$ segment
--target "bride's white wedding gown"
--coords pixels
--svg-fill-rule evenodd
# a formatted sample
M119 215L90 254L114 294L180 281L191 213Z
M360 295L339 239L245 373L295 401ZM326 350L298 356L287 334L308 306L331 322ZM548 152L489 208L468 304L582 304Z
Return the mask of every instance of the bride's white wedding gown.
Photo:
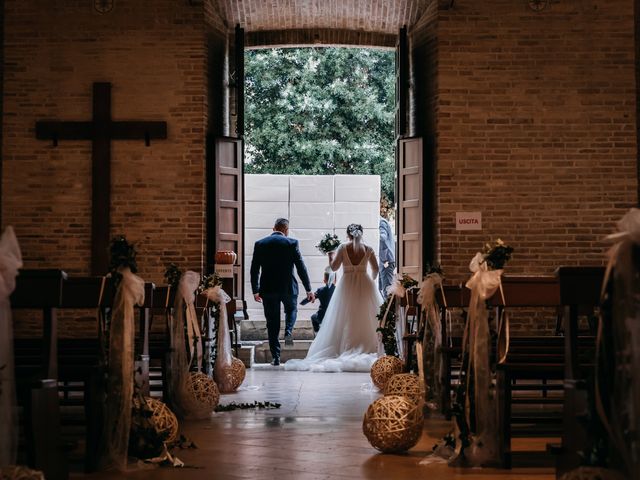
M371 366L378 356L377 315L379 308L383 301L382 297L373 278L366 271L372 254L375 261L375 256L371 247L366 246L366 252L358 265L352 265L345 246L341 245L336 253L336 261L342 260L343 275L337 285L326 312L318 334L312 343L304 360L289 360L284 364L285 370L306 370L322 372L357 371L370 371Z

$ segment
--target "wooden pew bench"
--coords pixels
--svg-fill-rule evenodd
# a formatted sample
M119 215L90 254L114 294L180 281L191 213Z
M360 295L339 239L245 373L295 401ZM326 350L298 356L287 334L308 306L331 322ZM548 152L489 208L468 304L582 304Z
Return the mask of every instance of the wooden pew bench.
M57 339L57 364L58 368L57 383L60 394L60 402L63 408L63 426L85 426L85 471L93 471L97 466L98 445L102 431L104 396L104 370L101 364L103 344L100 333L101 327L98 322L98 309L110 309L115 292L111 283L102 277L69 277L63 284L60 308L66 311L76 311L87 310L91 312L91 320L95 325L95 335L89 337ZM140 310L139 333L136 337L135 348L135 371L136 383L141 386L143 393L148 393L149 385L148 335L149 311L153 296L153 284L147 283L145 287L145 303ZM15 350L17 371L24 375L29 375L40 368L39 356L43 346L41 339L15 339ZM71 407L83 407L84 414L79 416L77 410Z
M561 431L564 374L565 338L550 335L533 337L511 337L506 358L496 364L496 393L498 401L501 461L503 467L510 468L512 463L511 440L513 436L537 436L541 435L558 436ZM498 292L488 301L488 305L496 308L496 319L503 310L508 313L539 308L561 310L560 285L556 277L505 277L502 282L504 297ZM587 336L580 339L580 349L583 360L587 361L593 354L593 336Z
M43 471L46 479L68 479L68 464L61 437L60 422L60 409L57 386L58 378L58 360L57 309L61 306L63 282L66 278L65 271L52 270L21 270L16 280L16 287L10 299L12 310L40 310L42 314L42 335L39 339L39 347L35 353L38 360L25 371L16 350L15 373L18 403L22 410L22 430L27 463L30 467Z

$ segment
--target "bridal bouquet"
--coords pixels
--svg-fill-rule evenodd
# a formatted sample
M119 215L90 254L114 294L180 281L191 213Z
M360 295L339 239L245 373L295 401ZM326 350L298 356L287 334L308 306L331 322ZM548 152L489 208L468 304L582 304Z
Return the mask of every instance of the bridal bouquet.
M337 249L341 243L337 235L328 233L326 233L319 243L316 246L317 249L324 254L331 252Z

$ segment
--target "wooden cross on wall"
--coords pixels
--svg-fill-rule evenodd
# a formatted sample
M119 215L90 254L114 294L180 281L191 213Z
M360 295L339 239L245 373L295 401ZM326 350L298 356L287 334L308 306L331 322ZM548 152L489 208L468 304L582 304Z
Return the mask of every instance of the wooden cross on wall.
M111 83L93 83L93 117L91 121L36 121L36 139L51 140L56 147L59 140L92 140L92 249L91 272L94 276L107 274L109 262L110 223L111 163L111 140L122 140L144 139L147 147L152 139L167 139L167 124L163 121L112 121L111 116Z

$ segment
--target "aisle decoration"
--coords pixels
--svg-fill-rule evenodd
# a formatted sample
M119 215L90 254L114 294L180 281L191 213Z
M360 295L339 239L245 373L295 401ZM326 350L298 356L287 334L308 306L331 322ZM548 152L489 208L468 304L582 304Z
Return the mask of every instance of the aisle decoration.
M403 363L397 356L386 355L377 359L373 364L371 370L371 378L374 385L380 390L384 390L387 382L392 376L401 373L403 369Z
M126 468L132 412L131 408L134 389L134 306L144 304L144 281L134 274L137 272L136 253L134 245L129 243L124 236L119 236L112 241L110 249L111 258L110 265L110 274L116 288L111 314L108 322L103 323L103 338L108 339L107 364L106 402L100 459L100 467L122 469Z
M205 405L212 411L217 407L219 401L220 395L219 389L214 380L209 377L205 374L201 372L190 372L190 381L191 393L198 403Z
M387 297L381 306L377 316L378 322L378 327L376 331L379 333L385 354L393 356L402 356L402 338L404 334L404 320L402 317L401 300L407 298L408 291L417 287L418 282L411 277L405 274L401 275L397 274L395 279L387 289Z
M213 411L212 401L207 397L196 397L193 381L190 371L192 363L198 371L202 362L202 350L200 336L200 331L195 310L195 293L200 281L199 273L188 271L180 276L174 305L173 314L170 320L170 335L171 349L167 369L169 405L179 418L192 419L200 419L208 417ZM187 347L191 356L189 361L187 355ZM187 333L187 339L185 339L185 329ZM214 391L211 387L206 391Z
M443 270L438 266L429 267L427 268L428 272L421 283L417 300L422 307L417 330L416 352L419 376L427 388L432 407L436 408L440 398L442 370L441 354L442 340L442 325L435 298L436 290L439 289L446 308L446 300L442 286L444 278ZM450 312L446 310L447 320L445 325L451 325ZM425 351L431 354L429 359L425 359Z
M472 276L465 286L471 290L468 318L463 335L463 349L460 381L453 410L460 433L461 447L456 458L451 460L454 464L468 466L480 466L498 460L499 455L497 442L498 434L496 398L492 388L492 373L490 364L491 340L486 302L499 288L502 292L501 277L505 264L511 257L513 249L499 239L493 244L486 244L482 253L478 252L469 265ZM508 348L501 348L501 345L508 345L508 319L498 319L498 341L499 359L505 359Z
M396 374L389 379L384 388L384 396L396 395L401 396L413 403L421 407L424 403L425 392L425 388L424 384L418 376L414 374L404 373Z
M13 324L11 308L9 298L15 288L18 271L22 266L22 258L18 242L12 227L8 226L0 238L0 468L13 464L16 460L18 433L15 382L13 343Z
M316 246L316 247L321 253L326 254L330 252L334 251L339 247L341 243L337 235L329 233L326 233L320 241Z
M27 467L11 465L12 466L0 467L0 480L46 480L43 472L37 470L33 470Z
M215 410L217 412L226 412L238 410L257 409L262 410L279 409L282 404L268 401L261 402L255 401L252 403L237 403L233 402L229 404L222 405L218 405Z
M214 375L220 392L225 393L235 392L244 380L246 373L245 367L243 363L232 355L232 350L229 323L227 313L226 304L232 300L223 289L220 279L214 276L204 281L204 293L207 297L208 301L212 302L214 306L214 313L216 337L216 342L214 370Z
M371 404L364 415L363 424L363 431L369 442L373 447L385 453L397 453L406 451L416 445L421 436L424 420L422 408L401 396L392 395L380 398Z
M632 208L617 223L617 232L608 236L606 240L614 243L607 253L608 261L601 293L601 307L596 340L595 407L601 426L592 421L589 426L596 439L593 443L606 445L620 459L615 466L622 469L629 478L640 478L640 209ZM587 452L596 457L599 452ZM603 453L608 453L605 446Z
M179 425L176 416L164 403L159 400L137 394L133 401L132 421L129 450L131 456L141 459L160 458L174 462L168 451L169 446L175 443L178 439Z

